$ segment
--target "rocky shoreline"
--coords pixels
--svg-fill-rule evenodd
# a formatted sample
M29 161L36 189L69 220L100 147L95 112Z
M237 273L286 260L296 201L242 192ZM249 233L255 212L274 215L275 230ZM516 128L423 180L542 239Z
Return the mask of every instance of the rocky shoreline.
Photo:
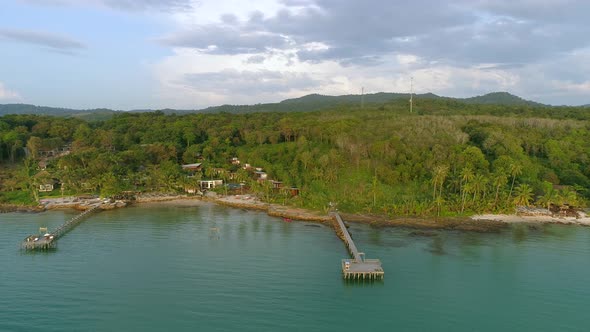
M79 210L85 210L100 202L102 209L122 208L130 204L140 204L162 202L168 202L173 203L180 200L187 201L191 200L211 202L217 204L238 208L263 211L270 216L279 217L289 220L297 220L322 223L329 223L334 220L329 216L315 211L262 202L252 195L212 196L208 197L181 195L148 194L137 196L133 201L111 200L102 200L96 197L70 197L47 199L41 200L40 205L35 207L4 204L0 206L0 212L40 212L53 209L68 208ZM572 224L590 226L590 219L585 214L581 217L557 217L545 215L519 215L491 214L477 215L470 217L421 218L417 217L404 217L390 218L379 215L368 215L341 213L343 219L349 222L363 223L375 227L402 227L420 230L452 230L476 232L498 232L508 227L513 223L541 223Z
M233 207L265 211L270 216L281 217L287 219L324 223L333 221L331 217L327 215L323 215L313 211L303 209L295 208L274 204L264 203L248 195L238 195L234 196L227 196L210 200L219 204Z

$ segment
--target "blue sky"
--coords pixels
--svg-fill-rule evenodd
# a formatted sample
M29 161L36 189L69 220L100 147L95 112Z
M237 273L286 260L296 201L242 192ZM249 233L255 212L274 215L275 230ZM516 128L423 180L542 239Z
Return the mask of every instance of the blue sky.
M418 0L414 1L368 0L102 0L4 0L0 9L0 103L26 103L59 107L131 109L183 108L188 109L223 104L247 104L278 101L311 93L338 95L360 92L362 86L368 92L408 92L411 76L417 91L457 97L467 97L495 91L506 91L543 103L576 105L590 103L590 28L586 15L590 12L590 2L571 0Z

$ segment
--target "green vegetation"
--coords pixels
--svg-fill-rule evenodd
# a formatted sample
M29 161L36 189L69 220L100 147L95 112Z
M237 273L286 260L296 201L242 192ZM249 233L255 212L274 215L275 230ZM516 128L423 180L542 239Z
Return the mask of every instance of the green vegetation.
M22 192L27 192L29 201L38 199L38 185L54 178L67 193L96 193L109 197L128 190L170 192L196 186L201 178L220 178L228 182L245 182L252 191L267 200L320 210L327 207L328 202L336 202L341 211L401 215L459 215L487 212L513 212L516 205L536 204L545 207L555 204L585 205L590 193L590 112L587 108L537 106L533 104L510 106L490 104L470 104L447 98L416 98L415 113L409 114L406 99L368 103L362 109L355 105L338 103L315 112L267 112L236 114L224 113L175 115L161 112L117 113L107 120L88 122L78 118L65 118L34 115L6 115L0 118L0 188L2 201L24 201ZM272 179L282 181L285 188L298 187L301 195L292 197L289 191L273 189L270 182L256 182L254 174L229 163L232 157L265 170ZM71 152L49 158L46 173L39 172L37 160L44 159L43 154L67 145L71 146ZM187 177L180 164L202 162L203 170L192 177Z
M186 110L164 109L160 111L166 114L211 113L219 113L223 112L232 113L277 112L306 112L320 110L337 106L351 106L358 105L361 99L361 95L351 95L331 96L315 94L311 94L302 97L284 100L278 103L268 103L252 105L225 105L210 107L199 110ZM0 116L10 114L30 114L73 117L89 121L106 120L121 111L102 109L80 110L29 105L30 104L0 104ZM449 102L484 105L489 104L511 106L529 106L542 107L546 105L523 99L506 92L496 92L469 98L453 98L441 97L431 93L413 95L415 98L428 100L443 99ZM406 102L409 98L409 94L405 93L381 93L365 94L362 98L366 104L381 104L401 100ZM130 112L150 112L153 110L134 110Z

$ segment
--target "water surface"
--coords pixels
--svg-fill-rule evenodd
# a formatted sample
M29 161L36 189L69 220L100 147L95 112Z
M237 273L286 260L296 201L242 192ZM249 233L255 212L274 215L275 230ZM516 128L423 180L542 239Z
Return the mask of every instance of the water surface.
M74 211L54 211L37 214L0 214L0 331L30 331L41 327L45 331L167 331L421 331L425 330L468 331L530 330L541 331L585 331L590 328L585 311L590 298L587 282L589 274L590 228L552 225L531 229L522 224L498 234L437 232L431 237L410 236L411 229L377 229L355 224L350 227L355 243L368 257L382 259L385 275L384 282L350 284L343 281L340 272L340 259L348 257L344 246L330 228L302 222L287 223L261 213L203 203L198 206L148 205L102 212L92 216L60 240L57 251L30 254L19 251L19 241L42 226L54 228L74 215Z

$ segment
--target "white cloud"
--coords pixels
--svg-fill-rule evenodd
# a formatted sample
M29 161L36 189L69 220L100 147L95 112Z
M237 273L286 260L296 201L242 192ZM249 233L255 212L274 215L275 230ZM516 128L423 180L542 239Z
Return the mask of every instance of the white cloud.
M37 31L17 29L4 29L0 28L0 41L6 40L43 46L53 50L71 52L86 48L86 46L81 42L68 37L42 31Z
M164 11L172 13L178 11L188 11L192 9L194 4L198 4L200 1L190 0L20 0L20 1L31 5L52 6L86 6L102 8L110 8L118 10L134 12L145 11Z
M466 97L493 91L510 91L515 89L521 80L519 76L507 70L490 66L474 66L465 68L445 64L427 63L414 55L403 55L384 60L381 64L369 67L361 66L345 66L335 61L326 61L315 64L299 60L293 56L293 51L278 51L264 55L264 62L250 61L251 55L214 55L177 47L174 54L155 64L155 76L159 79L160 87L159 97L164 105L182 108L197 108L221 104L250 104L268 102L275 102L312 93L318 93L331 95L358 94L363 86L366 93L386 91L399 92L410 92L410 77L414 77L414 88L417 93L431 92L447 96Z
M155 99L160 101L157 107L193 108L228 103L234 104L272 102L309 93L338 94L360 93L361 87L367 92L391 91L409 92L410 77L414 77L415 91L458 97L467 97L494 91L510 91L525 98L554 103L588 103L590 68L590 42L586 36L590 31L586 16L590 2L583 0L422 0L411 2L383 0L131 0L19 0L33 4L81 6L96 9L124 10L132 16L141 11L164 16L170 31L162 31L147 38L170 50L170 54L150 64L158 84ZM83 49L84 45L70 41L29 34L16 36L12 33L11 39L53 47Z
M7 89L1 81L0 83L0 101L6 101L11 102L20 101L21 97L17 92Z

